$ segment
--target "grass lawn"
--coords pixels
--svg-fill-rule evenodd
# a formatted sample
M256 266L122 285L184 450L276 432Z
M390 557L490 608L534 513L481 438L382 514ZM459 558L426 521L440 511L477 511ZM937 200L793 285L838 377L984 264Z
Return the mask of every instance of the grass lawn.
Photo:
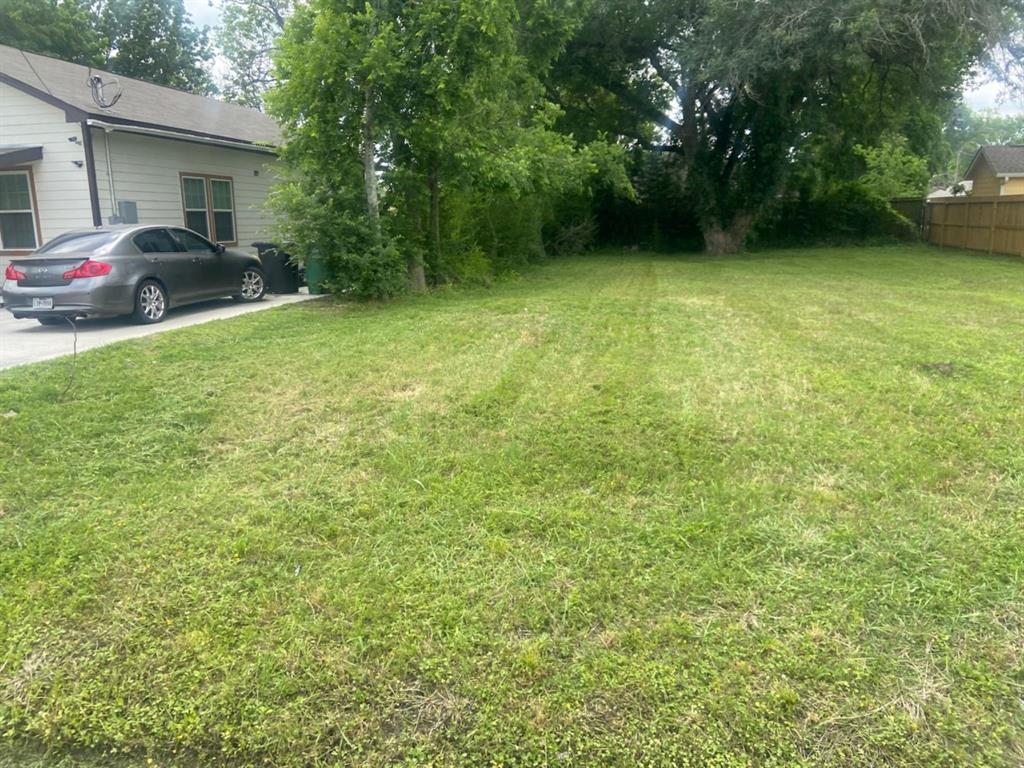
M371 765L1020 766L1024 750L1024 262L912 247L780 252L728 259L614 253L554 262L490 289L443 292L384 305L306 304L114 345L80 357L76 385L62 401L66 359L0 374L0 612L0 765L319 766Z

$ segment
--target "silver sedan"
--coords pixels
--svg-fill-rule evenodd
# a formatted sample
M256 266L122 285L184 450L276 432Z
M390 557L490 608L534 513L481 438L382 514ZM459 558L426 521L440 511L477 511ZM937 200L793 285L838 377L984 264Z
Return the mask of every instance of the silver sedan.
M172 307L229 295L242 302L261 301L266 289L266 277L258 256L228 250L181 226L110 226L71 232L58 236L27 257L14 259L7 267L2 291L6 308L17 318L35 318L45 325L64 323L64 318L130 315L139 323L159 323Z

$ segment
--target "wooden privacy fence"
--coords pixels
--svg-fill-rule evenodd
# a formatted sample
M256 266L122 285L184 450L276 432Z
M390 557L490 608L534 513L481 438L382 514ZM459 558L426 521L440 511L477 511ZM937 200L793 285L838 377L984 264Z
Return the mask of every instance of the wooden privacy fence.
M923 226L923 235L928 242L938 245L994 253L1024 256L1024 195L993 197L962 197L931 199L926 205Z

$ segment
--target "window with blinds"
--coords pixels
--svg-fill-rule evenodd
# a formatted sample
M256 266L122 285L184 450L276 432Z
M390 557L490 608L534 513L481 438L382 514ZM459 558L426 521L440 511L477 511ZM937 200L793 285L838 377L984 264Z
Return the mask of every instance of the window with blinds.
M232 178L195 174L181 174L184 221L186 227L215 242L226 244L237 243L233 182Z
M36 231L36 215L30 175L28 171L2 171L0 175L0 251L33 251L38 245L38 235Z

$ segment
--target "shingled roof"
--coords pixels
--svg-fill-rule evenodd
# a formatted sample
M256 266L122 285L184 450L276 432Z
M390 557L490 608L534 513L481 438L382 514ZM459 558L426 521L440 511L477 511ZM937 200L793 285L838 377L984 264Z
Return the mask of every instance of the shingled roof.
M1024 176L1024 145L991 145L981 147L976 154L964 177L969 178L974 171L979 161L983 159L996 176Z
M31 94L65 110L72 119L81 120L91 119L172 131L240 143L280 145L282 133L275 121L259 111L162 86L6 46L0 45L0 81ZM88 79L92 75L98 75L106 82L118 80L122 96L111 108L103 109L94 101Z

